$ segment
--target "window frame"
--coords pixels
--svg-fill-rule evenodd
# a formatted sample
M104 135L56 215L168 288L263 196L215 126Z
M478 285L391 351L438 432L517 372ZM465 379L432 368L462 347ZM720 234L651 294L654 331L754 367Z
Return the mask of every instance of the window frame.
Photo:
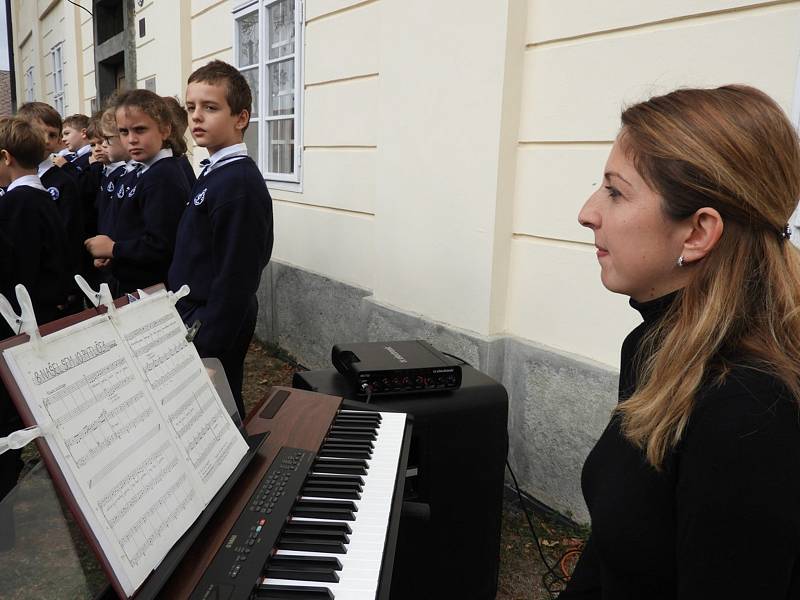
M265 180L269 182L271 189L280 189L302 193L303 147L303 64L304 0L294 0L294 53L288 57L284 56L269 60L269 25L267 21L268 10L270 6L283 0L249 0L234 7L232 13L234 66L241 72L253 70L253 65L240 65L240 47L238 19L256 13L258 22L257 28L259 44L257 62L255 68L258 74L258 104L255 108L258 116L251 119L249 127L257 127L258 151L257 163ZM267 116L269 99L268 64L294 59L294 110L292 119L294 123L294 172L289 174L269 172L268 125L269 121L284 120L288 118L279 115Z
M30 66L25 72L25 102L31 102L35 101L35 92L34 71L34 67Z
M50 54L52 58L53 96L53 105L62 117L66 116L66 109L63 70L64 71L63 48L63 42L52 47Z

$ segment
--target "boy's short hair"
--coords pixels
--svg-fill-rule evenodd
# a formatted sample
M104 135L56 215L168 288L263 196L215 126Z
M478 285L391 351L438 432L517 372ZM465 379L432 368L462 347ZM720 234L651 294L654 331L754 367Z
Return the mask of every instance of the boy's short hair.
M87 129L89 125L90 119L87 115L81 114L74 114L67 117L63 119L63 127L70 127L78 130Z
M220 60L214 60L192 72L186 84L195 83L224 84L226 88L226 99L232 115L237 115L246 109L252 115L252 94L248 83L244 76L233 66Z
M45 145L42 135L28 122L20 118L0 118L0 149L6 150L17 162L22 167L28 169L36 168L40 163L45 152Z
M52 106L42 102L26 102L18 110L16 116L19 118L30 122L37 119L41 121L44 125L57 128L59 132L62 130L63 124L61 116Z
M101 122L102 113L95 113L88 121L86 128L85 126L87 139L100 139L104 137Z

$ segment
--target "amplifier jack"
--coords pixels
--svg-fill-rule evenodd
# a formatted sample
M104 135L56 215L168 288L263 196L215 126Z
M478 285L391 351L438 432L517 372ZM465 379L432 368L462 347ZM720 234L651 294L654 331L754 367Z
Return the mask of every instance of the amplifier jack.
M365 382L361 384L361 389L366 395L365 403L368 404L370 403L372 392L372 387L368 384Z

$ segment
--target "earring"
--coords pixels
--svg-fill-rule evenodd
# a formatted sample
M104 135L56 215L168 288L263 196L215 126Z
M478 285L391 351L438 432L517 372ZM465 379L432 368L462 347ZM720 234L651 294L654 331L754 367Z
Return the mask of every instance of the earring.
M683 267L685 264L685 259L683 255L682 255L677 259L676 263L678 267Z

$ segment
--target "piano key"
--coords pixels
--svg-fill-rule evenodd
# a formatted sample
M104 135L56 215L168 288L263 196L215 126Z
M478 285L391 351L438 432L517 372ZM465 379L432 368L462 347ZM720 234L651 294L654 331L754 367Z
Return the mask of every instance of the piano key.
M357 489L349 489L341 487L331 486L305 486L301 493L307 497L328 498L351 499L360 499L361 495Z
M378 430L378 440L372 457L367 462L367 474L361 477L364 481L361 498L352 502L356 506L355 520L347 523L351 530L344 555L328 552L316 552L301 550L278 549L275 556L338 557L342 565L338 583L292 582L268 576L264 581L265 584L322 586L333 594L336 600L374 599L378 583L390 510L405 422L405 415L385 413ZM331 519L299 516L295 514L287 526L301 528L324 527L338 527L342 525ZM333 471L325 474L330 477L345 476L347 464L340 465L345 474L339 475L335 472L336 461L330 460L325 463ZM317 497L304 497L300 500L317 500ZM315 472L312 466L312 478Z
M257 589L255 594L256 598L264 600L334 600L332 593L324 587L310 587L294 585L288 586L262 585Z
M303 581L311 581L335 583L339 581L337 571L341 571L341 564L336 558L324 557L280 556L274 556L269 561L266 571L267 578L282 579L291 579Z

